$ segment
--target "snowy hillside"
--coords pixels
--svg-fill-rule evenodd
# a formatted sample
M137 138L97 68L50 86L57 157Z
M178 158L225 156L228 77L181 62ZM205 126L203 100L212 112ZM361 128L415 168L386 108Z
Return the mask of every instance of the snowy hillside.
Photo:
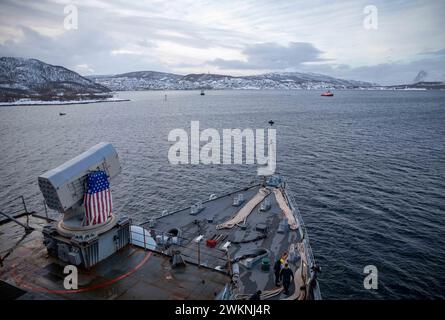
M2 57L0 60L0 101L12 101L23 98L27 98L45 100L59 100L91 98L93 96L107 94L111 91L103 86L83 77L76 73L63 67L50 65L35 59L28 59L8 57Z
M323 75L308 73L274 73L252 76L236 77L227 75L209 74L189 74L184 76L175 74L149 71L142 71L110 76L92 76L88 78L113 90L117 91L140 90L163 90L168 89L172 90L197 89L321 89L332 88L336 89L359 88L365 88L373 86L373 84L364 82L338 79Z

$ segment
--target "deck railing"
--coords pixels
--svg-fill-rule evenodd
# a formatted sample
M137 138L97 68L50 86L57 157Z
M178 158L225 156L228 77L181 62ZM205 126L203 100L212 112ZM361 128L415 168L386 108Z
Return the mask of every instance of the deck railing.
M315 273L312 269L312 267L316 266L315 260L312 249L310 245L309 236L301 214L292 192L287 185L286 187L285 195L292 210L294 214L303 233L303 238L302 240L303 246L308 263L308 268L309 268L308 272L311 276L310 278L314 277ZM318 281L313 289L314 299L318 300L322 300L321 294L319 288Z
M0 224L4 224L11 221L21 226L25 229L26 233L32 232L34 229L29 226L29 215L33 213L28 211L25 200L23 196L19 196L3 204L3 205L7 207L7 213L0 211L0 216L5 218L0 220ZM24 216L27 218L25 224L16 219Z

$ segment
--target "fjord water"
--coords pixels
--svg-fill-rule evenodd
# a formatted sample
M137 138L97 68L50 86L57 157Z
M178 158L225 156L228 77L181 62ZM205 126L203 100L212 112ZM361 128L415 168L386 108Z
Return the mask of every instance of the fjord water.
M270 119L274 119L277 132L277 152L278 170L287 180L295 195L307 227L315 257L321 267L320 282L323 297L328 299L445 298L445 92L373 91L337 91L334 98L321 97L318 91L207 91L205 97L194 91L170 92L121 92L120 98L130 98L130 102L58 106L25 106L0 108L0 209L5 210L7 201L19 195L24 195L30 209L43 212L42 198L37 183L37 176L75 156L101 141L111 142L118 151L123 169L121 175L111 182L116 213L129 215L135 222L145 221L151 215L185 206L247 183L255 177L256 165L170 165L167 158L168 149L173 144L167 140L169 131L176 128L190 129L190 121L199 119L201 128L265 128ZM378 290L365 290L363 284L363 267L374 264L379 270ZM68 114L61 118L59 111Z

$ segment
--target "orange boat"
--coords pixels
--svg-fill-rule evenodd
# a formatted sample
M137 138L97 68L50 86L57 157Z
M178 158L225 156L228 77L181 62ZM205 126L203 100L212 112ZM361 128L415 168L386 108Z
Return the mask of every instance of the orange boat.
M330 91L328 91L323 93L322 92L321 96L329 96L330 97L335 95Z

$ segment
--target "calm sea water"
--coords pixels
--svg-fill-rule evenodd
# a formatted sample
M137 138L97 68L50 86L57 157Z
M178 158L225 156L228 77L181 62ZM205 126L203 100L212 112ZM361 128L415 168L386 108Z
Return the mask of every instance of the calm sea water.
M137 222L143 221L153 214L189 205L210 195L243 185L255 177L257 167L245 165L170 165L166 155L171 144L167 140L168 132L175 128L189 129L191 120L199 120L202 128L263 128L271 118L276 122L278 168L294 191L308 229L315 257L322 269L320 284L324 298L338 299L427 298L445 298L445 92L395 92L337 91L335 98L323 98L315 91L209 91L202 98L197 91L119 93L121 98L130 98L131 102L60 106L25 106L0 108L0 202L2 210L8 200L23 194L30 209L43 212L42 198L37 185L37 176L102 141L111 142L119 152L123 171L112 183L116 212L129 215ZM363 288L363 267L372 264L379 269L379 288L373 292ZM63 118L59 112L68 113Z

